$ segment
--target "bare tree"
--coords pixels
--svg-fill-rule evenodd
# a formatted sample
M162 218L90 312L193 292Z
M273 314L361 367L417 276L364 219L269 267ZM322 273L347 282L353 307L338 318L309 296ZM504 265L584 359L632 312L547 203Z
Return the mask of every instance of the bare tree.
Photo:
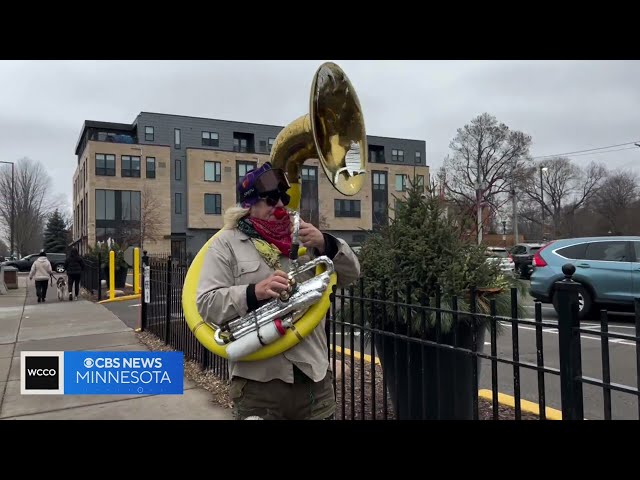
M614 235L623 234L631 234L639 231L640 224L640 220L633 216L632 207L639 198L640 189L638 175L631 171L621 171L619 170L612 173L603 183L594 199L594 210L600 215L607 225L609 231Z
M513 131L503 123L499 123L494 116L485 113L473 119L470 123L457 130L457 136L449 143L453 154L445 159L442 171L443 181L447 198L455 203L461 210L466 206L472 206L473 211L477 210L478 199L485 206L491 208L495 213L507 201L514 184L530 162L529 153L531 137L519 131Z
M5 237L9 238L12 209L12 200L15 205L15 227L14 238L16 253L21 256L36 251L42 247L44 222L45 217L52 212L59 203L54 199L51 188L52 180L46 170L41 163L25 157L15 163L15 186L12 197L12 184L11 171L7 169L0 170L0 219L4 226Z
M158 196L152 187L145 185L140 193L140 202L138 206L132 197L131 216L128 220L120 220L115 226L115 231L113 235L113 239L118 242L121 248L125 249L133 245L138 245L143 251L145 242L151 242L159 240L162 236L161 231L163 219L163 207Z
M607 172L604 166L593 162L583 169L572 163L570 159L565 157L557 157L543 161L528 169L524 184L524 191L529 198L537 203L540 209L537 218L537 222L542 225L544 216L544 224L551 220L553 237L557 237L569 231L563 231L563 218L571 216L597 194L607 176Z
M0 241L0 257L4 257L8 256L9 252L9 249L7 245L1 240Z

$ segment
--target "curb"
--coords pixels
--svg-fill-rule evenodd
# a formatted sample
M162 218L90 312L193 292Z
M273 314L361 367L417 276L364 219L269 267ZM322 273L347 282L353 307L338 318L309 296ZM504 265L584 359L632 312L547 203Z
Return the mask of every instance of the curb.
M526 400L520 400L521 411L540 416L540 409L539 404ZM498 403L515 409L515 399L513 396L502 393L498 393ZM545 407L546 420L562 420L562 411L549 407ZM479 392L479 397L489 401L493 399L492 391L487 389L481 389Z
M350 356L355 359L359 360L363 358L366 362L371 363L374 359L376 365L381 365L379 358L366 354L363 355L359 352L351 352L349 348L344 348L344 356ZM520 403L522 411L540 416L540 408L538 404L530 401L521 399ZM515 409L515 397L498 392L498 403ZM546 419L551 420L562 420L562 411L549 407L545 407ZM492 391L487 389L482 389L478 391L478 396L489 401L493 399ZM343 349L339 346L331 346L331 350L333 350L337 353L342 353Z
M140 299L142 295L138 294L133 294L135 295L129 295L113 298L115 299L110 299L102 300L96 303L102 304L122 301L126 301L134 299Z

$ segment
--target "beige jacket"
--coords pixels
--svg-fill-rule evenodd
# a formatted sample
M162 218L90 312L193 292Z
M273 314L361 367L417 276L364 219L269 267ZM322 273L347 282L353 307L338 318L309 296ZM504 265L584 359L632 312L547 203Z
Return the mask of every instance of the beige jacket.
M33 263L30 271L29 278L30 280L35 278L36 282L37 281L49 280L52 273L51 265L49 261L46 257L42 256L37 258Z
M246 314L248 310L246 290L249 284L257 284L274 272L263 259L246 234L234 229L220 232L206 252L198 287L197 304L200 315L205 319L218 325ZM280 354L265 360L244 362L229 362L229 372L231 376L238 376L258 381L266 381L277 379L293 384L293 363L315 382L322 380L330 367L325 329L325 319L323 319L313 332L292 348ZM337 241L338 251L332 259L337 275L337 288L345 287L355 281L360 275L360 266L357 256L344 240L333 237ZM281 256L280 261L283 271L288 272L290 263L286 256ZM299 257L300 264L310 260L309 255ZM314 269L307 272L311 278L314 274Z

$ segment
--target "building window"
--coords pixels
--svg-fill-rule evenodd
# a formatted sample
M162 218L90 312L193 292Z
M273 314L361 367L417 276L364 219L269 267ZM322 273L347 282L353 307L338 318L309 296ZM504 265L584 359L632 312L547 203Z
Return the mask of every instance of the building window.
M406 176L403 174L396 174L395 178L396 180L395 190L399 192L405 192L406 190Z
M387 179L387 172L374 171L372 174L372 220L374 229L382 225L386 225L388 220L388 202Z
M386 173L382 172L374 172L373 175L373 190L386 190Z
M154 141L154 127L152 126L146 126L145 129L145 141Z
M175 215L176 214L182 214L182 193L175 193L174 208Z
M248 142L246 138L234 138L234 151L237 152L247 152L248 150Z
M373 145L369 145L369 163L385 163L385 158L384 147L380 146Z
M305 166L301 168L302 194L300 204L300 213L303 219L308 222L319 228L318 181L318 167L310 166Z
M182 164L181 159L176 159L175 161L174 168L175 166L174 170L175 180L181 180L181 174Z
M97 227L96 230L96 242L102 242L106 241L110 238L115 239L116 237L116 229L114 228L109 228Z
M103 176L115 176L115 155L111 154L100 154L96 153L96 175Z
M417 175L417 187L420 189L424 190L424 182L425 176L423 175Z
M122 155L121 158L121 177L131 177L140 178L140 156L126 156Z
M213 161L204 161L204 180L211 182L221 182L221 162Z
M218 133L214 132L210 132L204 131L202 133L202 145L204 146L208 146L219 147L219 137Z
M120 191L121 199L121 220L127 220L140 221L141 215L141 196L140 191Z
M415 154L415 164L421 164L421 153L420 151L416 151Z
M271 152L273 146L275 141L275 138L268 138L268 151Z
M146 178L156 178L156 161L155 157L147 157L146 160Z
M334 199L335 217L351 217L360 218L361 214L361 204L360 200L354 200Z
M254 138L254 134L239 132L233 132L233 151L238 152L255 152Z
M116 210L115 191L111 190L95 189L96 201L96 208L95 212L96 220L116 220Z
M401 150L392 149L392 161L395 162L404 162L404 152L405 151Z
M174 129L174 146L176 149L180 149L181 147L181 130L179 129Z
M204 213L206 214L221 215L221 194L204 194Z

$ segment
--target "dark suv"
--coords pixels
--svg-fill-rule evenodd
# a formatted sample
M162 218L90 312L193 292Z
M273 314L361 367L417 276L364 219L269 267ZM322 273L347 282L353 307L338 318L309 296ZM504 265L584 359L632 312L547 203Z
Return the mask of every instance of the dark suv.
M4 266L12 266L17 268L21 272L29 272L34 261L38 258L39 254L34 254L28 255L19 260L8 261L3 263ZM63 253L47 253L47 257L51 264L52 270L58 273L63 273L65 270L64 264L67 256Z
M522 278L526 279L530 278L533 268L533 257L544 244L539 243L518 243L510 251L511 258L513 259L515 272Z

